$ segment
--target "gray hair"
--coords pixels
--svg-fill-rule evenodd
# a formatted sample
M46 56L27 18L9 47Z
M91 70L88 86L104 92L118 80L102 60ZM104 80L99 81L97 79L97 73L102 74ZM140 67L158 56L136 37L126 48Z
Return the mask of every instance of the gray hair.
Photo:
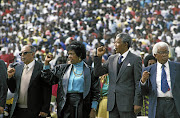
M132 39L129 34L125 33L120 33L118 34L117 34L116 38L120 39L118 38L122 39L123 43L126 43L127 41L128 45L128 48L131 47L131 43Z
M167 47L167 48L169 52L169 45L167 43L163 42L160 42L156 43L153 47L153 51L152 49L153 57L156 53L157 55L157 52L160 46L161 47Z

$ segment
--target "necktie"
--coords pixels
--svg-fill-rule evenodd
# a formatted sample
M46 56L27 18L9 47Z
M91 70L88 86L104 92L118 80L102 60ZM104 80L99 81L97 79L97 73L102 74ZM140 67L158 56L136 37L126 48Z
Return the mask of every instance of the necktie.
M122 61L123 56L121 55L118 60L119 65Z
M28 68L27 64L24 68L24 72L27 73L28 71L29 66Z
M161 90L164 94L165 93L169 90L169 85L168 85L166 73L164 68L165 66L166 65L162 65L162 69L161 78Z

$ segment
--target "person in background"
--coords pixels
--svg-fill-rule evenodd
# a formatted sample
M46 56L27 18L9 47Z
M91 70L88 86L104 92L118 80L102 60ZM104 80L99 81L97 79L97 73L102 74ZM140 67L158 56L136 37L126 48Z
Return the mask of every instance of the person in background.
M97 114L97 118L109 118L109 112L107 110L107 98L109 83L109 78L108 74L106 74L104 75L99 77L100 81L101 89L100 93L101 97L100 95L101 98L99 104L98 113Z
M7 67L9 66L10 62L10 58L9 54L6 54L6 52L5 48L1 48L2 55L1 53L0 58L0 59L4 61Z
M2 60L0 60L0 115L4 113L5 104L6 104L7 90L8 90L7 83L6 78L7 80L7 69L4 61Z
M149 106L148 108L149 102L149 96L143 96L143 106L141 111L141 115L144 116L148 116L148 112ZM151 54L147 55L144 59L144 66L146 67L156 63L157 61L157 59Z
M97 56L94 57L94 70L95 76L100 76L108 73L109 77L109 81L108 96L107 110L109 111L109 118L136 118L136 114L141 111L142 101L142 97L140 93L139 86L139 81L141 77L142 66L142 62L140 57L134 54L129 51L129 47L131 46L131 37L126 33L121 33L117 35L114 43L115 47L116 53L115 55L111 55L106 62L102 64L102 57L105 52L106 49L102 46L97 49Z
M173 62L168 60L169 48L168 44L164 42L157 42L153 47L153 56L157 59L157 63L147 67L141 72L143 72L142 77L140 82L141 92L144 95L148 95L149 97L149 104L148 117L151 118L180 118L180 86L179 88L180 82L180 78L179 80L180 74L180 63Z
M15 63L10 65L7 72L8 74L8 87L13 94L14 92L14 100L12 105L10 114L10 118L31 118L46 117L48 114L50 105L51 95L51 86L42 81L41 75L41 71L43 68L43 64L39 62L34 60L35 50L34 46L26 45L22 48L20 55L23 62L24 63Z
M85 47L83 43L76 41L74 41L69 44L67 48L68 54L68 60L70 64L60 64L51 69L49 63L52 59L52 55L47 55L45 59L44 69L41 76L44 77L44 81L48 83L54 84L58 84L57 95L57 110L58 118L95 118L96 116L96 111L98 103L100 96L100 86L99 82L98 77L95 77L92 68L87 65L87 64L82 60L86 58L86 51Z

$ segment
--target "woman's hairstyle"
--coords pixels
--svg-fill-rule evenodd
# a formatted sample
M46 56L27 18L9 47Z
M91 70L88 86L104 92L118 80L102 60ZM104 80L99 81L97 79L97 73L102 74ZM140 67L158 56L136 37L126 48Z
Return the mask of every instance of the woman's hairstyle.
M132 39L129 34L125 33L120 33L118 34L117 34L116 38L118 38L122 39L123 43L128 43L128 48L131 47L131 43Z
M153 50L152 51L154 57L154 54L157 54L157 52L160 46L161 47L167 47L167 48L169 52L169 47L167 43L163 42L159 42L157 43L153 46Z
M86 50L85 46L82 42L78 41L74 41L70 43L67 48L67 51L73 50L76 54L76 55L82 59L82 60L86 58Z
M147 55L144 59L144 66L147 67L148 65L148 61L151 60L155 60L157 63L157 59L151 54Z

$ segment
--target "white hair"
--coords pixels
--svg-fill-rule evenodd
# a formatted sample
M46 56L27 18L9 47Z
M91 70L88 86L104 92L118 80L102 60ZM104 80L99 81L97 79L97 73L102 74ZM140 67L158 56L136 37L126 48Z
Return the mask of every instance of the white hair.
M167 43L163 42L160 42L156 43L153 47L153 51L152 49L153 57L155 53L156 55L158 50L160 47L167 47L167 48L169 52L169 45Z

